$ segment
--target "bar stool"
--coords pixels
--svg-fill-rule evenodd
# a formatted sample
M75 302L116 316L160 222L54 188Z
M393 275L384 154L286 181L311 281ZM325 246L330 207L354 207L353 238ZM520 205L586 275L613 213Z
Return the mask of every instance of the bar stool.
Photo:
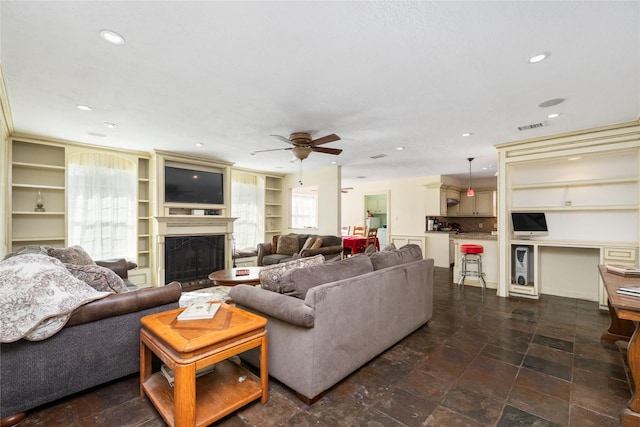
M476 244L463 244L459 247L462 254L461 261L462 262L459 281L458 280L458 285L464 285L464 281L465 277L478 277L480 280L482 288L482 293L484 294L486 287L486 283L484 279L484 274L482 271L482 260L483 246ZM475 269L470 269L469 267L474 266L475 264Z

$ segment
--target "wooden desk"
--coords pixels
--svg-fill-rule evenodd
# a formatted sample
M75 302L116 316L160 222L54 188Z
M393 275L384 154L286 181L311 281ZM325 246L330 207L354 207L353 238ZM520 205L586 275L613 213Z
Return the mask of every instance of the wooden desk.
M181 321L176 320L177 315L185 309L177 309L146 316L141 319L142 327L140 334L140 396L147 395L168 425L181 427L206 426L258 398L265 404L268 399L267 342L266 319L235 307L223 303L213 319ZM260 345L260 379L235 363L225 360L230 357ZM174 384L173 389L159 371L152 375L152 352L174 371ZM216 364L214 371L196 380L196 370Z
M639 332L640 324L634 323L640 321L640 298L616 294L616 290L622 286L640 283L640 277L625 277L607 272L606 266L600 264L599 269L608 297L608 305L611 322L607 331L601 336L601 340L613 343L618 340L629 341L627 356L630 370L633 380L632 398L621 412L620 418L622 426L640 426L640 343Z

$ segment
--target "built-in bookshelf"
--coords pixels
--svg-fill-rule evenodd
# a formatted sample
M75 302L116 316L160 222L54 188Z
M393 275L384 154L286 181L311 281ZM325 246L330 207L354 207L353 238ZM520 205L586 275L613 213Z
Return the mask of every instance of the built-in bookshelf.
M272 236L282 233L283 221L283 200L282 177L266 175L265 179L265 235L266 241L270 241Z
M10 231L12 251L26 245L38 245L58 247L64 247L66 243L66 236L65 193L66 189L65 172L65 150L64 146L36 143L25 140L11 139L11 227ZM39 195L41 199L42 208L36 207L36 199Z

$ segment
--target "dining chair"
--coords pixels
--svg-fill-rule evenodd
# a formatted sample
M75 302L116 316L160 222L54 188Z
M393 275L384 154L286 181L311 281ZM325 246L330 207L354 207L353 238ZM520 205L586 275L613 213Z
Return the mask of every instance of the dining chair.
M344 236L350 236L351 226L342 226L341 231L341 235Z
M360 236L365 237L366 235L366 227L362 226L354 226L353 229L353 236Z
M372 227L371 229L370 227L366 235L366 241L365 248L369 246L370 244L374 244L375 245L377 237L378 228L376 227Z

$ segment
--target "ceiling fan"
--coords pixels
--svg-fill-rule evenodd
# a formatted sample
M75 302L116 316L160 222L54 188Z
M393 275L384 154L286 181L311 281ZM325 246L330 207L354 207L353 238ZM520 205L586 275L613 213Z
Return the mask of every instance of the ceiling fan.
M332 134L313 140L308 132L295 132L290 135L289 138L279 135L271 135L293 146L290 147L274 149L260 150L252 152L251 155L261 152L284 150L290 150L296 158L301 161L307 158L311 152L316 152L328 154L338 155L344 150L324 147L318 147L321 145L340 140L339 136L335 134Z

